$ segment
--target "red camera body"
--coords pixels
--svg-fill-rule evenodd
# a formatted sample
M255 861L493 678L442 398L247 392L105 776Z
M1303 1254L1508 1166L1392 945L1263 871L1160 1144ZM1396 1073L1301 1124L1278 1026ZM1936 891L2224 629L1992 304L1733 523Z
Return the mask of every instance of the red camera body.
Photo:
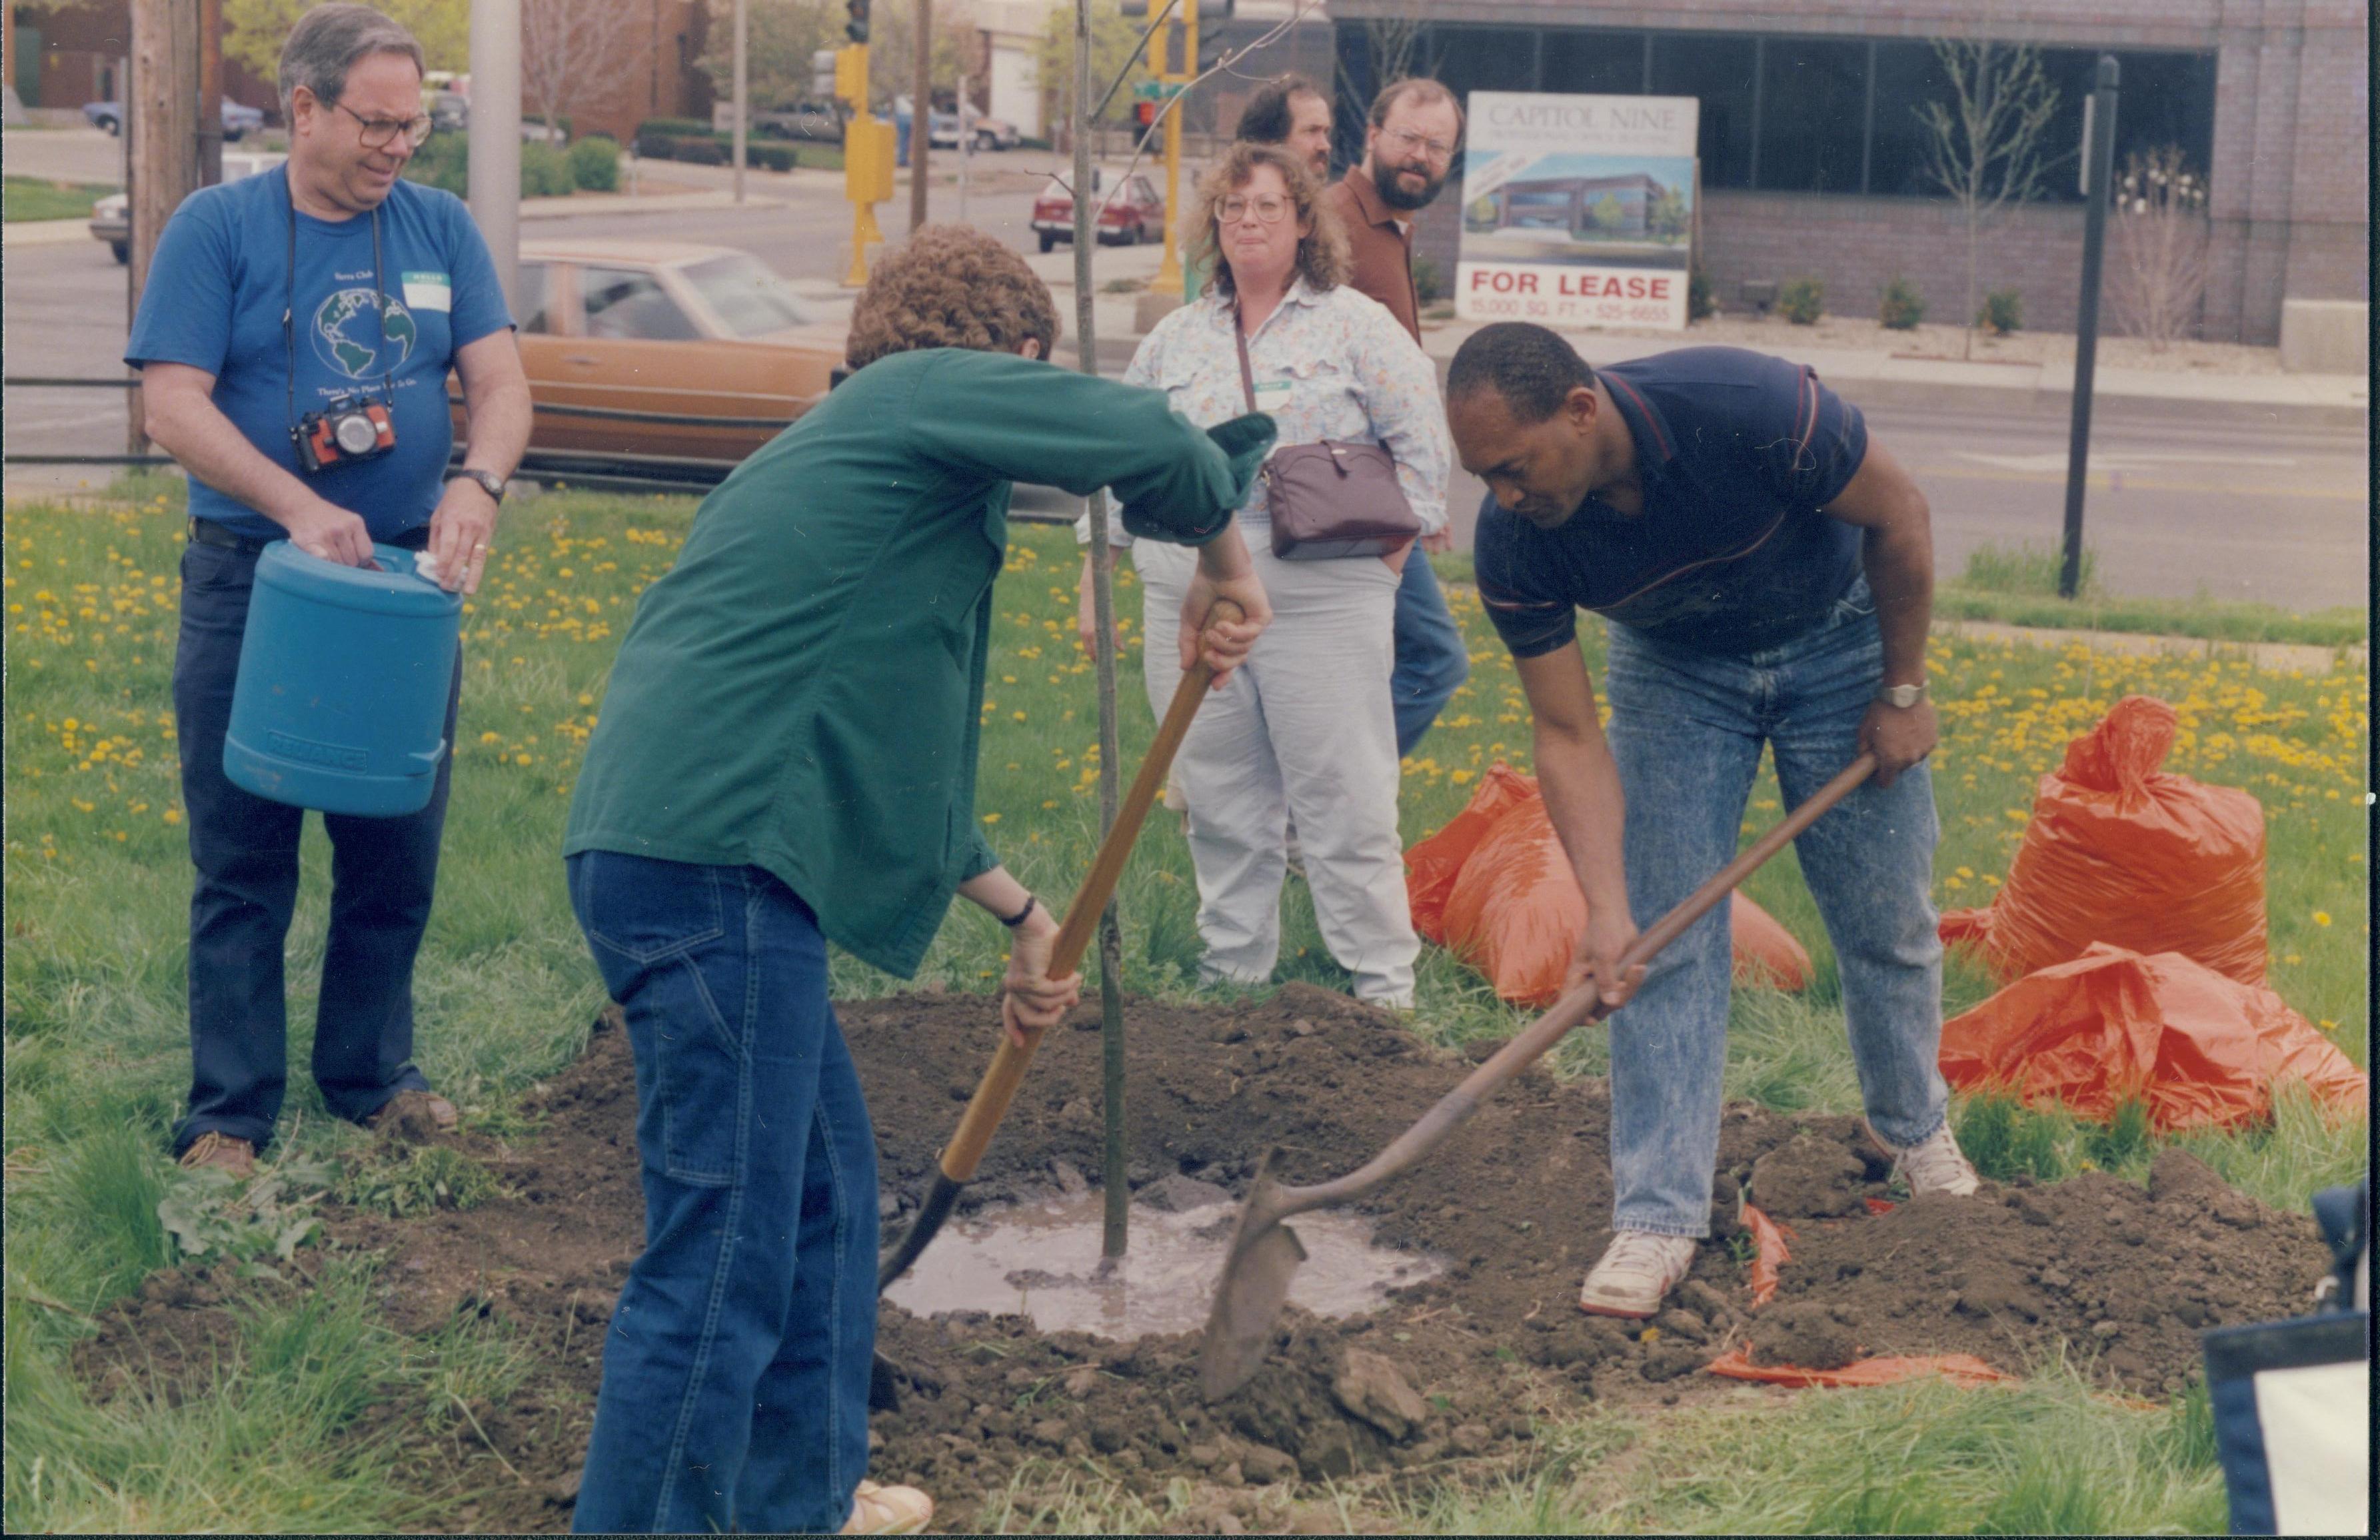
M387 405L375 401L358 402L350 398L333 402L324 411L307 415L294 432L302 464L310 473L379 455L395 447L395 438L393 419Z

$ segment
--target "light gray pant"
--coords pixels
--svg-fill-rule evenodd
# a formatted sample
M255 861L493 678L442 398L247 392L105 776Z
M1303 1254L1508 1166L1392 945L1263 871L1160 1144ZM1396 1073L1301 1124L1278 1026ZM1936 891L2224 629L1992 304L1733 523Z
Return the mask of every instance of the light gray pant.
M1287 828L1293 819L1322 936L1333 958L1352 973L1357 999L1410 1007L1418 944L1410 918L1397 817L1400 774L1390 681L1398 576L1375 557L1284 563L1274 558L1259 528L1249 534L1255 564L1276 614L1246 664L1203 704L1175 762L1189 810L1189 841L1201 899L1197 926L1207 950L1201 972L1208 978L1258 985L1269 981L1278 959ZM1162 716L1175 690L1180 610L1196 559L1188 549L1143 540L1132 548L1146 594L1144 674L1153 711Z

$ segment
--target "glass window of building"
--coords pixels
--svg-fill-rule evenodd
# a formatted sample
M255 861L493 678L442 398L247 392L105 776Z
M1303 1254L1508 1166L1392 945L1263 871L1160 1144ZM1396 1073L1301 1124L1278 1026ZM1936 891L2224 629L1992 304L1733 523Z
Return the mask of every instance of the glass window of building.
M1856 40L1827 40L1781 36L1763 39L1757 148L1754 183L1760 189L1803 192L1858 193L1862 188L1865 133L1868 43Z
M1645 88L1646 39L1645 34L1583 30L1549 30L1545 36L1539 89L1547 92L1571 94L1642 94Z
M1702 186L1707 189L1751 187L1756 58L1756 42L1749 37L1661 32L1651 40L1652 94L1699 98L1699 138Z

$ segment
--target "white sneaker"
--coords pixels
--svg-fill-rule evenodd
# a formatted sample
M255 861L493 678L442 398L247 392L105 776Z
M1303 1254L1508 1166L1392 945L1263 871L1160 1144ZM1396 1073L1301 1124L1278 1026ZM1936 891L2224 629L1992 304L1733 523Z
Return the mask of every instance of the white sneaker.
M1947 1121L1934 1134L1916 1146L1906 1148L1894 1146L1876 1132L1872 1123L1866 1124L1868 1134L1894 1160L1896 1169L1906 1181L1913 1197L1940 1194L1956 1196L1970 1196L1978 1190L1979 1177L1961 1150Z
M840 1533L846 1535L914 1534L921 1531L931 1519L935 1509L930 1498L918 1489L903 1485L883 1486L862 1479L855 1491L852 1513Z
M1636 1231L1621 1231L1585 1279L1579 1299L1580 1308L1589 1314L1637 1319L1648 1318L1657 1314L1665 1296L1686 1278L1699 1243L1692 1237L1664 1235Z

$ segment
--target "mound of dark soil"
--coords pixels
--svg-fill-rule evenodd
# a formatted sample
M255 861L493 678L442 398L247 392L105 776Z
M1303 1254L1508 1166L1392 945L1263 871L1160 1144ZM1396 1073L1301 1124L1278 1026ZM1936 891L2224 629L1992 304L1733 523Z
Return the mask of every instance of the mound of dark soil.
M1737 1249L1714 1242L1650 1332L1575 1310L1579 1275L1609 1237L1608 1097L1600 1081L1560 1082L1538 1070L1486 1107L1431 1159L1377 1195L1379 1241L1442 1256L1450 1269L1367 1318L1333 1322L1290 1311L1272 1355L1246 1391L1211 1409L1196 1397L1195 1337L1119 1343L975 1314L923 1320L887 1305L880 1343L909 1376L903 1408L876 1419L873 1475L925 1485L956 1529L1021 1470L1078 1471L1084 1459L1144 1495L1186 1478L1204 1494L1197 1521L1221 1529L1283 1522L1282 1482L1493 1470L1529 1453L1535 1420L1592 1397L1723 1394L1698 1368L1751 1331L1755 1349L1900 1352L1968 1352L2019 1373L2061 1344L2118 1387L2156 1394L2194 1363L2196 1326L2293 1314L2326 1264L2310 1222L2264 1209L2169 1153L2148 1194L2106 1177L1867 1214L1888 1171L1852 1118L1788 1118L1747 1106L1727 1111L1713 1234L1731 1236L1741 1183L1797 1234L1767 1332L1750 1310ZM481 1496L453 1528L565 1528L592 1412L604 1326L641 1234L632 1068L622 1032L599 1028L584 1059L527 1098L540 1132L513 1149L468 1141L503 1177L504 1195L474 1210L396 1221L347 1211L329 1218L339 1243L380 1251L390 1324L425 1333L467 1312L508 1321L538 1367L504 1404L474 1404L460 1473ZM1222 1010L1140 1002L1130 1011L1131 1177L1135 1187L1184 1176L1240 1193L1268 1147L1282 1146L1285 1179L1306 1182L1357 1167L1455 1084L1471 1064L1422 1048L1392 1021L1325 991L1293 985L1264 1002ZM880 1147L888 1236L903 1225L991 1049L997 1014L982 998L919 994L839 1007L866 1082ZM1099 1055L1095 1012L1049 1037L966 1200L967 1207L1048 1195L1098 1170ZM159 1342L176 1340L175 1374L200 1375L229 1301L206 1279L153 1285L109 1312L79 1362L106 1394L156 1370ZM456 1443L443 1441L420 1460L425 1491L457 1481Z

